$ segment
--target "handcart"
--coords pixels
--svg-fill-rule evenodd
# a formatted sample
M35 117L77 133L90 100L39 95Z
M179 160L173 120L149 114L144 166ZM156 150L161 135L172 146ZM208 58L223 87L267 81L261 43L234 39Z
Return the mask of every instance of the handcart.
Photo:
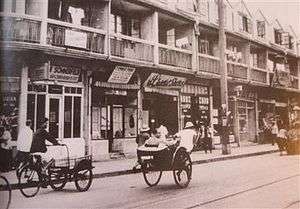
M172 171L175 182L180 188L184 188L188 186L192 176L192 162L189 154L184 147L179 146L179 142L177 138L173 139L173 138L166 143L147 143L147 140L145 144L137 149L138 159L141 165L141 168L143 175L145 181L150 187L155 186L159 183L163 171Z
M92 168L93 170L92 162L92 158L90 155L82 157L74 158L70 158L68 146L66 145L57 145L59 146L63 146L66 148L67 156L66 158L58 159L51 159L46 166L42 165L41 156L37 154L33 154L31 159L29 163L24 166L21 170L18 176L19 188L22 194L26 197L32 197L36 195L41 187L46 187L50 185L52 189L57 191L63 189L67 182L74 181L76 187L78 191L82 192L86 191L90 188L92 181L93 177Z
M69 156L69 150L67 145L65 145L67 152L67 158L61 159L54 159L50 165L48 169L49 184L54 191L62 190L68 181L69 182L74 181L76 187L78 191L83 192L88 190L91 185L93 177L92 169L93 169L92 163L92 159L91 155L83 156L85 157L71 158Z

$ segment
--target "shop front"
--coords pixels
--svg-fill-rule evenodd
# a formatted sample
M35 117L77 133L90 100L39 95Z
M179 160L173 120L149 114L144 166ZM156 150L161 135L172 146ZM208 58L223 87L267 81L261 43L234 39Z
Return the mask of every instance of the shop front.
M126 66L110 65L100 72L93 72L92 77L93 79L91 89L92 89L91 102L91 125L92 147L92 153L97 158L105 158L108 154L113 152L126 153L129 146L135 146L135 139L137 135L138 124L138 107L137 109L138 102L137 93L139 89L139 85L137 85L137 77L134 68Z
M84 138L83 128L84 112L84 98L86 94L84 86L84 73L81 67L72 60L68 60L57 57L52 57L48 60L40 64L35 63L33 66L29 66L27 89L27 100L26 104L27 108L26 114L26 118L32 120L32 128L35 132L39 127L40 121L46 116L49 120L49 133L69 146L71 156L83 156L86 152L86 142Z
M180 128L180 111L179 113L180 90L183 86L185 84L186 78L182 77L156 73L151 73L146 79L143 85L144 89L143 96L143 109L142 113L143 123L148 126L153 130L163 124L168 130L169 134L173 134L177 133Z

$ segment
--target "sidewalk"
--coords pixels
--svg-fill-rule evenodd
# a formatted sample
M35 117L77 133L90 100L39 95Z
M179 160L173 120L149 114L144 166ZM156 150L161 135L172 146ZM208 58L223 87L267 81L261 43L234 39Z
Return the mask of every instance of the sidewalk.
M190 155L194 164L199 164L212 162L240 158L253 156L267 154L279 151L278 150L277 146L273 146L269 144L256 144L252 144L242 145L240 148L235 145L231 145L231 154L227 155L222 155L221 146L217 146L215 150L210 153L205 154L204 151L200 151L194 152ZM130 174L138 172L140 170L134 171L132 169L136 162L136 158L134 157L132 158L114 159L105 161L93 162L94 169L93 170L94 178L101 178L122 175ZM13 186L13 188L16 188L17 180L16 176L15 171L12 171L7 173L3 173L2 175L6 176L9 181Z

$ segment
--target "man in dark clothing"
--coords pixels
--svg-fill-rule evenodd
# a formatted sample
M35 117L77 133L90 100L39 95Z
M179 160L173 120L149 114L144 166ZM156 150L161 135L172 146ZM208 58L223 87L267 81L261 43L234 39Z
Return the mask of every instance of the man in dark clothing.
M41 124L38 130L33 134L33 138L30 152L33 153L40 152L44 153L47 151L46 144L46 139L54 145L59 145L58 141L45 130L47 128L48 124L48 120L49 119L45 118L41 121Z

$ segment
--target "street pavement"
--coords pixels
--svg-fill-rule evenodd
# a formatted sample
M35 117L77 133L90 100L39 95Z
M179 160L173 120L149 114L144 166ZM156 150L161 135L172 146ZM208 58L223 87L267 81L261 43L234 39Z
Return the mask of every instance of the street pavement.
M21 195L19 191L15 190L13 192L11 208L106 208L142 208L182 208L186 209L201 208L299 208L300 196L300 160L299 155L286 155L280 156L279 153L272 153L258 156L193 165L193 170L192 179L188 187L184 189L178 189L173 179L172 172L164 172L160 183L154 187L148 187L145 182L141 173L94 179L91 188L86 192L81 193L76 191L74 183L68 183L63 191L55 192L49 188L43 189L33 198L26 198Z
M243 144L239 147L235 144L231 144L231 154L227 155L222 155L221 146L216 146L214 150L210 153L205 154L205 151L200 151L192 152L191 157L193 164L197 164L208 163L216 161L220 161L252 156L266 154L279 151L277 146L273 146L269 144L265 144L247 143L248 144ZM93 170L94 178L110 177L112 176L125 175L135 173L140 171L138 170L134 172L133 168L137 161L136 157L128 157L130 158L120 157L122 158L95 162L93 162L94 169ZM7 173L1 174L6 176L9 181L13 186L13 188L17 188L17 179L14 171L13 171Z

